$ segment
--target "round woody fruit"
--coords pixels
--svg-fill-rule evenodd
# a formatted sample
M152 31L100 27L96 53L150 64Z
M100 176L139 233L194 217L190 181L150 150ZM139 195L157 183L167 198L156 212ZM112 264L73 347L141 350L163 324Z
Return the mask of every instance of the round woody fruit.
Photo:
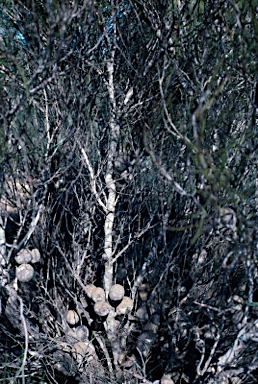
M34 274L34 268L29 264L21 264L16 270L16 275L17 279L21 282L27 282L31 280L33 278Z

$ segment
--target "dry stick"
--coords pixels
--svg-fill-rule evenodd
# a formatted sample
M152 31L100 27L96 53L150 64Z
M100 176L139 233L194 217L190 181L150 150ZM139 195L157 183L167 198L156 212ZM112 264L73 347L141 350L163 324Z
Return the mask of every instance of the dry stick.
M129 236L128 243L124 246L122 250L118 252L112 260L113 265L117 260L130 246L136 239L138 239L143 236L143 234L147 232L149 229L154 228L157 224L151 226L152 219L151 219L144 229L139 232L135 235L133 239L131 239L131 233Z
M168 181L173 183L175 189L180 195L184 196L188 196L192 198L196 203L198 203L198 207L200 205L196 199L194 196L183 189L166 170L160 163L157 158L151 146L148 142L148 137L146 127L143 127L144 139L144 145L146 150L149 154L151 158L153 163L158 169L161 175L163 175ZM150 128L147 126L146 124L147 128Z
M149 265L150 265L152 261L156 251L157 251L156 246L153 246L148 256L146 261L145 261L137 278L135 279L134 284L131 290L131 296L133 300L135 299L139 286L141 285L147 273Z
M23 312L24 308L22 299L21 298L12 287L8 286L7 289L9 296L11 296L15 297L19 300L20 304L20 317L24 331L25 339L25 345L23 359L22 364L13 381L13 383L17 380L20 375L21 373L22 375L22 383L25 384L25 382L24 369L26 364L28 352L28 344L29 340L28 337L28 333L26 321Z
M43 91L45 99L45 117L45 127L47 139L47 144L45 156L47 157L47 156L49 152L52 141L50 135L50 129L49 116L48 103L46 90L44 89Z
M205 355L205 347L204 345L204 350L199 363L197 367L197 371L198 375L203 376L204 374L208 369L210 365L212 359L216 351L220 338L220 333L218 332L214 343L208 358L205 363L203 369L201 369L201 366L203 362Z
M114 374L111 360L107 349L105 343L102 339L101 336L96 333L94 333L94 336L98 342L103 351L104 354L107 362L110 374L112 379L114 379Z
M8 280L8 274L6 262L6 245L5 230L3 220L1 214L0 217L0 287L4 287L7 284ZM1 304L0 306L0 315L1 313Z
M19 247L23 244L27 245L26 244L28 243L31 236L35 230L35 229L40 218L40 214L41 214L44 208L43 204L41 204L37 212L37 213L30 224L29 229L26 235L23 240L19 243Z
M246 342L249 340L256 342L258 341L258 331L257 333L258 325L258 319L254 321L254 322L250 329L248 329L248 324L245 325L239 332L235 340L233 345L223 356L219 357L219 361L217 367L217 371L218 373L222 372L225 366L230 366L234 360L234 359L238 358L239 354L240 354L244 347L244 342Z
M108 212L107 207L103 202L100 197L99 193L97 192L96 183L96 176L95 176L93 168L85 151L82 147L80 143L78 141L78 144L80 148L87 167L89 171L92 191L97 201L107 215Z

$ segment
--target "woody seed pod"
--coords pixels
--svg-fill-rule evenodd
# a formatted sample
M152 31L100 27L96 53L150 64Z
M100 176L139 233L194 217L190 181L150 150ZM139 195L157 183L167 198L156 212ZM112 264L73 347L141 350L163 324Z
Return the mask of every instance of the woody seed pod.
M91 297L94 302L103 301L105 301L105 292L102 288L98 287L94 287L96 288L92 289L91 293Z
M80 341L84 341L84 340L88 339L89 333L89 332L88 328L84 325L81 325L77 327L75 331L77 337Z
M30 262L32 258L31 252L30 251L26 249L23 249L18 252L18 253L15 257L15 261L19 264L26 264Z
M91 284L89 284L85 286L85 291L88 297L91 298L92 298L92 294L93 290L97 289L96 288L95 285Z
M67 322L71 325L74 325L78 323L79 321L79 317L76 311L72 310L68 310L66 318Z
M31 262L34 263L39 262L41 257L39 250L35 248L35 250L34 248L31 252L32 259Z
M101 301L99 301L95 303L94 308L95 313L99 315L100 316L107 316L111 309L111 307L107 302Z
M130 298L126 296L124 296L121 303L117 306L116 311L117 315L124 315L129 311L133 309L133 300Z
M30 281L33 277L34 273L34 268L29 264L21 264L16 270L16 275L17 279L21 282L26 282Z
M117 301L122 300L123 296L124 298L125 291L123 286L119 284L114 284L111 288L109 294L110 299L114 301Z
M141 284L139 288L139 295L142 301L147 301L149 292L150 291L150 287L149 284L144 284L146 283L142 284Z
M77 360L78 363L82 363L82 362L86 357L88 362L92 360L96 355L95 349L92 343L90 342L79 341L73 345L72 352L73 357Z

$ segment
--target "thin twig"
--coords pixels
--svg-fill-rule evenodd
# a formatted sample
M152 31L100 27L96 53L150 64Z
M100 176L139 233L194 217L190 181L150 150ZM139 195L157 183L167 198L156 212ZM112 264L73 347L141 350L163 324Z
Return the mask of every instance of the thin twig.
M99 193L97 192L96 185L96 176L95 176L93 168L86 153L84 149L78 141L78 144L81 150L81 152L86 163L87 167L89 171L91 184L92 190L93 193L96 198L96 199L99 204L103 209L106 214L108 213L107 207L106 206L101 199Z

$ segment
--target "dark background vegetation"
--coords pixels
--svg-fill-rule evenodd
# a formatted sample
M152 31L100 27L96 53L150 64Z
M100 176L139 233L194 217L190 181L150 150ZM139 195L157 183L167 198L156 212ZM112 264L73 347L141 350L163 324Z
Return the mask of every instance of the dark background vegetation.
M258 37L257 4L256 0L232 1L211 0L63 1L2 1L0 25L0 97L1 259L0 376L2 382L51 383L159 383L255 383L258 377L257 341L258 337L257 213L258 208L257 183ZM103 257L106 251L108 211L103 208L112 194L112 188L117 191L111 214L114 219L112 230L113 283L124 285L126 295L133 299L133 309L120 318L116 338L119 348L111 339L103 319L95 314L84 288L89 283L108 290L105 281L109 259ZM69 309L79 312L81 324L89 328L89 339L96 351L93 360L85 353L81 359L74 354L71 332L76 328L67 323L66 314ZM18 282L14 293L11 289L15 283L15 255L23 248L40 250L41 260L35 264L34 278L27 283ZM118 363L113 359L117 347L120 353ZM139 290L145 290L148 297L143 299ZM107 182L108 174L112 177L113 187Z

